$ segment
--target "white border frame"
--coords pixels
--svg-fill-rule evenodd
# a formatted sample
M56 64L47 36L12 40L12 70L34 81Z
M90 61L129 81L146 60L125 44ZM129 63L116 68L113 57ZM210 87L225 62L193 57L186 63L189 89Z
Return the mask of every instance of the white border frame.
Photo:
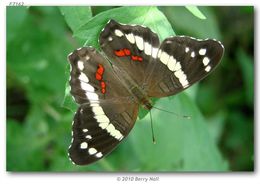
M191 186L195 185L204 186L213 186L232 185L241 186L248 185L252 186L260 183L259 172L258 173L259 163L257 157L259 154L259 145L258 141L259 127L257 127L258 122L258 100L256 99L255 110L255 173L239 173L235 172L223 173L140 173L91 173L14 173L6 172L6 92L6 7L11 2L25 2L24 6L35 5L39 6L43 5L47 6L58 5L137 5L182 5L185 3L181 0L170 1L168 0L158 0L154 1L148 0L133 0L129 1L115 0L105 2L101 0L94 0L95 4L91 1L79 0L53 0L47 3L46 0L37 0L37 2L30 0L19 1L1 0L0 3L0 39L1 47L0 54L1 58L0 67L1 76L0 80L1 84L0 99L0 103L4 106L0 113L3 128L0 129L1 149L2 158L0 162L1 171L0 174L0 185L6 186L13 185L24 185L29 186L37 184L37 186L42 185L56 185L67 186L90 185L112 184L115 185L129 184L130 181L125 182L117 181L118 177L127 176L146 178L159 176L159 181L152 181L146 182L150 185L155 185L159 184L168 185L187 185ZM259 38L257 37L259 24L257 24L258 22L257 6L260 1L254 0L246 1L240 0L225 2L227 1L211 1L201 0L186 3L193 5L255 5L255 28L255 43L256 41L255 47L258 48ZM258 89L257 82L259 82L257 59L258 59L257 50L255 50L255 88L255 98L257 97ZM144 181L132 181L132 184L143 184Z

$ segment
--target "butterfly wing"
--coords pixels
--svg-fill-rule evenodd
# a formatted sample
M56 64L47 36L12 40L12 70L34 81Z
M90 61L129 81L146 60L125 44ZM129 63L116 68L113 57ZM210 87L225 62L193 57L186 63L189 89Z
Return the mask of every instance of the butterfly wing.
M114 104L112 107L110 103L103 103L98 106L92 106L84 105L80 106L76 113L74 117L73 124L73 136L71 145L69 149L69 156L72 161L76 164L81 165L86 165L94 162L102 158L114 149L128 134L132 128L136 119L138 111L138 105L134 104L128 104L127 109L122 105L118 104Z
M147 77L147 72L151 63L155 63L158 50L160 42L157 34L153 32L148 28L143 26L137 25L126 25L120 24L113 20L110 20L103 29L100 34L99 41L101 48L114 66L116 66L122 71L124 76L127 75L140 87L144 85L145 80Z
M132 128L137 117L138 109L138 104L132 101L131 101L129 92L122 85L115 74L110 65L103 56L94 49L89 47L83 47L83 48L76 50L68 57L71 65L70 80L71 93L75 100L80 105L74 117L72 131L72 141L69 150L69 156L74 163L80 165L85 165L94 162L103 157L107 154L120 143L122 139L126 137Z
M152 97L163 97L173 95L189 87L196 82L204 78L205 77L216 68L220 61L224 51L224 47L221 43L217 41L212 39L200 40L193 38L182 36L174 36L176 37L171 37L164 40L161 45L157 55L157 63L154 69L150 72L152 75L148 82L149 86L148 95Z

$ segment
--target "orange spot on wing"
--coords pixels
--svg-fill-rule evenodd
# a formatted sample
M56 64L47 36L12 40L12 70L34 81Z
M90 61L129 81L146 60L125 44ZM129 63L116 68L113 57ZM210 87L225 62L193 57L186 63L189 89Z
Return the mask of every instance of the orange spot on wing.
M103 87L101 90L102 95L103 94L107 93L106 92L106 91Z

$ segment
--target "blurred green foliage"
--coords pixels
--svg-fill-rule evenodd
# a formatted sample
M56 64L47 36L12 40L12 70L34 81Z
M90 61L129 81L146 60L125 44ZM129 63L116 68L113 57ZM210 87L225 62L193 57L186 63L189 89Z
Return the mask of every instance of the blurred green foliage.
M7 7L7 171L14 171L229 171L254 171L254 84L253 74L254 38L254 12L253 7L197 7L148 7ZM67 157L67 151L71 138L71 125L73 114L77 106L72 100L68 92L68 86L67 82L69 74L67 56L73 50L83 45L92 45L99 48L97 39L100 31L106 22L112 18L120 22L146 25L158 33L161 40L170 35L188 35L200 38L215 38L221 40L225 47L225 54L221 64L213 73L204 80L184 92L172 97L156 100L156 106L184 115L192 115L190 120L153 109L152 113L155 133L157 144L153 144L151 139L150 118L145 111L137 121L135 126L128 137L109 155L95 164L81 167L73 165Z

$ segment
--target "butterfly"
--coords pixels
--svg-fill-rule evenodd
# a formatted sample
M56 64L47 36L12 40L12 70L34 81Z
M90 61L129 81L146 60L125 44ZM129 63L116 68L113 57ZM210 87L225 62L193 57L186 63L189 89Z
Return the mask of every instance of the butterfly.
M220 42L214 39L201 40L186 36L175 36L169 37L160 43L158 35L148 28L140 25L127 25L119 23L114 20L109 20L101 32L99 38L101 53L94 48L86 46L78 49L69 54L68 59L70 66L70 78L69 83L71 90L70 92L75 101L79 106L72 122L72 141L68 151L69 158L77 165L86 165L98 161L113 150L123 139L125 139L133 127L137 118L138 110L140 105L149 110L153 108L151 97L159 98L174 95L184 90L205 77L219 64L224 52L224 47Z

